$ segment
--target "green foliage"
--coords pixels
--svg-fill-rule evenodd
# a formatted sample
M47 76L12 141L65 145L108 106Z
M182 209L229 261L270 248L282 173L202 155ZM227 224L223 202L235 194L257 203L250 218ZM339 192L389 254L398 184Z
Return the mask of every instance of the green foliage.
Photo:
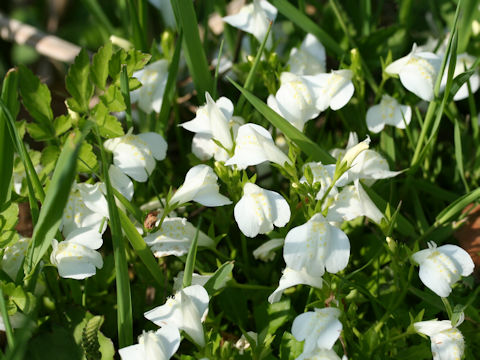
M67 99L67 103L70 109L79 113L84 113L88 111L90 99L92 97L94 90L89 78L90 74L90 63L88 55L84 48L75 59L74 63L70 68L66 78L66 87L72 98Z

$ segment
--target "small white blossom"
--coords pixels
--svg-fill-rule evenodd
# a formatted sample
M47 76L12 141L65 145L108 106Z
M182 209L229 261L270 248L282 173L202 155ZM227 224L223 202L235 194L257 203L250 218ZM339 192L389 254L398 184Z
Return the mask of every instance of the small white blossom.
M350 244L347 235L341 230L334 226L330 225L327 221L321 214L317 213L303 225L291 229L286 236L285 240L283 256L288 268L299 271L305 268L307 273L312 276L320 277L324 274L325 270L331 273L336 273L342 270L347 266L350 254Z
M274 143L271 134L264 128L258 125L249 123L239 127L235 141L236 145L235 147L234 156L225 162L225 165L236 165L240 169L246 169L248 166L257 165L266 161L272 162L282 166L286 163L291 164L290 160Z
M131 201L133 197L134 192L134 188L133 183L127 175L123 172L116 166L112 164L109 168L108 173L109 171L109 176L112 187L122 194L127 200Z
M317 110L323 111L330 107L333 110L338 110L345 106L351 98L354 92L354 86L351 80L353 76L353 74L351 70L342 69L342 70L331 71L331 73L325 74L320 74L316 75L317 84L320 88L316 102Z
M203 347L205 344L204 330L202 324L205 320L208 312L209 297L207 292L201 285L193 285L183 289L167 300L165 304L148 311L144 315L147 319L162 327L166 325L171 325L185 332L194 342Z
M176 192L173 196L170 201L171 204L176 203L179 205L190 201L195 201L205 206L221 206L231 204L231 201L226 197L219 193L219 187L217 183L218 178L211 167L202 164L193 167L187 172L184 183Z
M127 175L139 182L146 182L156 166L155 160L162 160L166 157L167 143L161 135L153 132L149 132L136 135L132 134L131 129L126 135L110 139L104 142L105 149L112 152L114 165Z
M439 296L444 297L448 297L452 290L451 286L463 276L468 276L473 273L474 264L469 254L459 246L447 244L439 247L432 241L428 243L428 249L420 250L412 255L412 259L420 265L419 274L421 280L425 285Z
M441 64L441 58L437 55L430 52L419 52L417 49L416 44L414 44L411 51L408 55L397 60L392 63L385 68L385 72L392 75L398 74L403 86L425 101L432 101L434 97L434 89L435 83Z
M284 239L282 238L275 238L277 239L273 239L269 240L263 244L253 251L253 255L255 259L259 259L266 262L271 261L275 258L276 254L275 250L276 250L282 247L284 243Z
M285 72L280 75L281 85L275 96L270 95L267 100L268 106L274 110L299 130L302 131L305 123L309 120L313 119L319 115L320 111L316 106L318 98L319 87L317 84L319 76L307 76L297 75L293 73Z
M320 309L315 308L313 312L308 312L301 314L294 319L292 326L292 335L299 341L305 340L303 351L303 356L313 354L320 349L331 349L336 341L339 337L343 327L341 322L338 319L341 314L339 309L331 307Z
M154 256L158 258L171 255L180 256L187 253L194 238L197 230L193 225L184 218L167 218L164 219L161 227L158 231L150 233L144 238L145 241L150 248L154 255ZM214 241L201 231L198 231L198 246L208 247L212 247L215 245Z
M280 278L279 285L272 294L268 298L268 302L273 303L277 302L280 300L284 290L291 287L301 284L308 285L312 287L318 288L322 288L323 280L321 276L313 276L309 274L304 268L299 271L292 269L287 266L282 273L282 277Z
M450 320L444 320L440 321L434 320L418 322L414 323L414 327L417 332L429 336L431 340L431 348L433 356L433 360L457 360L463 358L464 348L464 341L462 333L456 327L452 327Z
M290 219L290 209L286 200L277 192L266 190L252 183L246 183L244 186L244 192L243 196L235 206L234 211L234 217L240 229L245 236L252 237L270 232L275 226L282 227L286 225Z
M384 127L386 125L394 126L400 129L404 129L410 123L412 114L411 107L407 105L400 105L397 100L387 95L383 95L380 103L369 108L366 115L366 120L369 131L376 133L380 132Z
M189 131L209 137L217 141L228 150L231 150L233 146L233 140L230 131L229 123L232 117L233 111L233 103L228 98L224 97L219 98L216 102L211 98L210 94L206 91L206 104L198 108L196 116L193 120L180 124L184 128Z
M345 355L341 358L331 349L318 349L313 352L314 353L306 354L302 354L294 360L347 360L347 358Z
M50 258L51 263L57 266L60 276L65 278L82 279L95 275L97 268L101 269L103 266L103 260L101 254L95 250L101 247L103 241L100 233L97 230L87 229L78 229L71 232L64 241L58 242L55 238L52 242L52 252Z
M178 329L174 326L166 325L155 332L153 331L143 332L143 334L138 337L138 344L132 345L118 350L122 360L169 360L175 353L177 351L180 344L180 334Z
M138 102L139 108L148 114L153 111L159 113L161 109L166 84L168 76L168 61L163 59L146 65L143 69L136 72L132 75L142 83L142 87L131 92L131 102Z
M292 48L289 58L288 63L290 66L290 72L299 75L313 75L326 72L326 55L324 46L321 43L314 35L309 33L307 34L300 47L301 48Z
M236 14L224 17L223 20L232 26L251 34L261 43L264 39L267 33L270 22L275 20L277 13L277 9L266 0L253 0L253 2L241 8L240 12ZM271 47L271 35L267 41L267 47Z

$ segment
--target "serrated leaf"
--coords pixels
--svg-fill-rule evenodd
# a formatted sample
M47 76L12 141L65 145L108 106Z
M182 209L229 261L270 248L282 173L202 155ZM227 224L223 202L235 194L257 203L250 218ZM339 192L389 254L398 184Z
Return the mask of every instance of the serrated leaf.
M42 153L41 154L40 163L41 163L43 167L49 167L54 166L58 158L60 153L60 149L58 146L54 145L50 145L43 149Z
M108 71L109 75L113 80L115 83L120 77L121 65L125 62L127 55L125 51L126 50L120 49L112 55L108 65Z
M72 118L68 115L61 115L54 120L54 125L55 133L57 137L62 134L69 130L72 126Z
M127 66L127 72L129 76L133 76L131 75L136 71L143 69L145 65L150 61L151 55L146 53L144 53L135 49L132 49L127 52L126 64Z
M91 72L91 76L93 83L100 89L104 91L109 72L109 62L112 57L113 50L111 41L102 46L98 51L93 57L92 61Z
M8 207L3 211L0 214L0 229L2 232L7 230L11 230L14 229L15 225L17 224L18 218L19 209L17 203L10 203Z
M116 85L112 84L103 95L100 96L101 102L105 105L109 112L116 112L125 111L126 107L120 88Z
M97 158L93 150L93 146L87 142L84 142L81 147L80 150L77 167L79 173L80 172L91 173L96 167L98 163Z
M109 114L108 110L103 103L100 103L95 106L94 111L94 118L99 127L99 131L101 136L107 138L116 137L124 135L124 131L120 122L115 116Z
M19 86L23 104L32 117L34 118L42 129L53 137L54 133L52 122L53 122L53 113L51 107L51 95L47 85L41 83L39 79L28 69L21 65L18 70L19 78Z
M90 69L90 64L88 55L85 49L83 49L76 58L74 63L69 70L66 79L66 87L72 98L67 99L67 102L71 110L81 113L87 112L90 99L93 94L94 88L89 79Z
M34 140L39 141L43 141L50 140L54 138L54 134L51 133L49 129L46 129L39 124L39 123L32 122L30 123L26 123L26 129L29 134Z

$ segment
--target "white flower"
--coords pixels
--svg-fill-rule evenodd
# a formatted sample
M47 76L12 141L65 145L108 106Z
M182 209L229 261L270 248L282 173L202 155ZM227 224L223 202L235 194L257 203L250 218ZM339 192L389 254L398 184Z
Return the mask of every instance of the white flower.
M357 179L366 180L363 182L369 186L373 184L375 180L393 177L401 173L399 172L390 171L387 161L379 154L375 151L370 149L365 149L355 157L350 168L342 177L346 180L345 183L353 181ZM348 142L346 149L333 149L330 154L336 158L343 157L346 151L358 144L358 138L355 132L350 132Z
M259 234L264 234L273 230L274 225L278 227L282 227L286 225L290 219L290 209L286 200L277 192L266 190L252 183L245 183L243 191L243 196L235 206L234 211L234 217L240 229L245 236L253 238Z
M224 17L223 20L232 26L251 34L261 43L267 34L269 23L275 20L277 13L277 9L265 0L253 0L253 3L246 5L241 8L240 12L234 15ZM271 47L271 35L267 41L267 47Z
M263 162L268 161L284 166L285 162L291 164L290 160L274 143L271 134L264 128L258 125L249 123L241 126L238 130L238 133L235 140L236 145L235 148L234 156L224 163L227 165L236 165L240 169L246 169L248 166L257 165Z
M24 258L27 252L30 242L31 238L26 238L20 237L20 239L13 244L9 245L4 249L3 256L0 262L0 267L3 271L9 275L11 279L15 281L19 270L23 263Z
M248 339L243 334L240 338L234 345L235 348L238 349L240 354L243 354L245 350L250 348L252 346L251 345ZM248 331L247 334L252 340L254 342L253 345L255 345L258 341L258 334L252 331Z
M101 269L103 266L103 259L99 252L96 251L103 243L101 235L97 230L87 229L77 229L71 232L67 237L65 241L59 242L54 239L52 243L52 251L50 259L51 263L57 266L60 276L65 278L82 279L95 275L97 268Z
M316 349L313 353L307 354L302 354L294 360L347 360L346 356L343 356L342 359L331 349Z
M330 71L332 72L328 74L319 74L315 76L318 82L317 83L320 87L316 104L318 111L324 111L329 107L333 110L338 110L346 105L354 93L354 86L351 80L353 76L352 70L341 69L343 70Z
M435 243L432 241L428 243L429 248L419 251L412 255L412 259L420 265L419 274L421 280L425 285L439 296L444 297L448 297L452 290L451 286L463 276L468 276L473 272L474 264L469 254L461 248L455 245L445 245L437 247Z
M151 249L155 257L159 258L170 255L180 256L188 253L189 247L195 236L197 229L189 222L184 218L168 218L167 216L158 231L148 234L144 239L147 244ZM214 241L201 231L198 231L198 246L208 247L212 247L215 245Z
M459 75L470 69L475 62L476 58L466 53L457 55L457 58L455 67L453 77L454 78ZM480 86L480 76L476 68L475 71L470 78L469 81L472 94L478 90ZM467 83L464 83L453 97L453 101L457 101L468 98L469 94L468 91L468 87ZM448 72L448 64L446 70L443 75L441 85L442 91L446 85Z
M398 74L401 82L404 87L425 101L432 101L434 97L434 89L435 83L441 64L441 58L436 54L429 52L418 52L415 44L414 44L411 51L408 55L397 60L392 63L385 68L385 72L393 75Z
M77 229L84 228L90 228L90 229L103 232L106 228L106 223L105 218L109 218L108 205L105 196L105 185L99 182L92 185L84 183L74 184L71 191L64 211L60 228L65 236Z
M352 146L347 149L341 161L341 164L345 164L345 165L347 169L353 166L353 164L356 159L361 153L369 148L369 145L371 141L369 136L367 136L367 138L363 141Z
M164 59L146 65L142 70L133 73L133 77L137 78L142 83L142 87L131 92L131 102L138 102L139 108L148 114L154 111L158 114L161 109L165 88L168 76L168 61Z
M112 187L122 194L127 200L131 201L133 197L134 191L134 187L132 182L128 176L116 166L112 164L109 168L108 173L109 171L109 176Z
M164 326L155 332L153 331L143 332L143 334L138 337L138 344L132 345L118 350L122 360L169 360L177 350L180 344L180 334L178 329L174 326L168 326Z
M308 312L301 314L294 319L292 326L292 335L299 341L305 340L303 351L304 356L314 353L317 349L331 349L336 341L339 337L342 330L342 324L338 319L341 313L339 309L331 307L320 309L315 308L313 312Z
M212 136L201 133L196 133L192 140L192 153L201 160L205 161L213 157L217 161L225 162L229 157L229 155L225 149L219 146L212 140ZM244 124L244 119L238 116L233 116L229 122L229 126L235 138L236 134L237 135L239 127Z
M414 327L417 332L424 334L430 337L431 341L431 348L433 356L433 360L457 360L463 358L464 348L464 340L460 331L455 326L454 328L449 320L444 320L440 321L434 320L418 322L414 323Z
M130 130L126 135L104 141L104 147L109 151L113 152L113 161L116 166L127 175L139 182L146 182L149 176L153 171L156 165L155 159L162 160L166 157L167 143L161 135L153 132L149 132L136 135L132 134Z
M255 259L259 259L266 262L271 261L275 258L276 254L275 250L281 248L284 242L284 238L275 238L277 239L273 239L269 240L263 244L253 251L253 255Z
M226 197L220 194L219 193L219 187L217 183L218 178L211 167L202 164L192 167L187 173L183 184L176 192L173 196L170 201L171 204L177 203L179 205L191 201L195 201L205 206L221 206L231 204L231 201Z
M334 226L330 225L322 215L317 213L303 225L291 229L286 236L285 240L283 256L288 268L299 271L305 268L307 273L312 276L320 277L324 274L325 270L331 273L336 273L344 269L348 263L350 252L350 244L347 235L341 230Z
M407 105L400 105L397 100L387 95L383 95L382 99L380 103L369 108L366 115L366 120L369 131L376 133L380 132L384 127L386 125L394 126L400 129L403 129L410 123L412 114L411 107Z
M324 46L321 43L314 35L309 33L306 36L299 49L295 48L291 50L288 62L290 66L290 72L299 75L312 75L326 72L326 55Z
M179 329L184 331L196 343L201 346L205 345L204 331L201 323L205 321L208 311L209 296L207 292L201 285L192 285L178 292L171 298L167 299L166 303L145 313L144 316L149 320L153 322L158 326L172 325Z
M299 130L302 131L305 123L319 115L320 111L316 106L319 88L317 84L318 80L318 76L303 76L287 72L283 72L280 77L281 85L275 96L270 95L267 100L268 106L274 110Z
M221 97L215 103L208 92L205 93L206 100L206 104L198 108L196 116L193 120L180 124L184 128L189 131L199 134L207 136L217 141L228 150L231 150L233 146L233 142L229 124L233 113L233 103L227 98Z
M199 285L203 287L212 277L214 275L201 275L196 273L192 273L192 278L191 285ZM173 288L174 291L179 291L183 288L184 271L180 271L174 279L174 283Z
M379 210L370 198L363 188L358 179L356 179L353 185L344 187L340 193L335 197L333 205L328 209L327 220L336 222L349 221L361 216L366 216L378 224L379 224L384 216Z
M321 276L312 276L308 274L305 268L299 271L292 269L287 266L283 271L279 282L279 286L275 290L268 298L269 303L274 303L279 301L284 290L291 287L301 284L309 285L309 286L317 288L322 289L323 281Z

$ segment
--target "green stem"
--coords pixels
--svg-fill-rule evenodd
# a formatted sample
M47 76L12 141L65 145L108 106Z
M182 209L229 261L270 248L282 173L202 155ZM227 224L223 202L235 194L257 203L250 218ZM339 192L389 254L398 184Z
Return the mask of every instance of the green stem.
M8 314L5 301L2 287L0 285L0 308L1 316L2 316L5 327L7 338L8 345L10 349L13 349L15 345L15 341L12 328Z

